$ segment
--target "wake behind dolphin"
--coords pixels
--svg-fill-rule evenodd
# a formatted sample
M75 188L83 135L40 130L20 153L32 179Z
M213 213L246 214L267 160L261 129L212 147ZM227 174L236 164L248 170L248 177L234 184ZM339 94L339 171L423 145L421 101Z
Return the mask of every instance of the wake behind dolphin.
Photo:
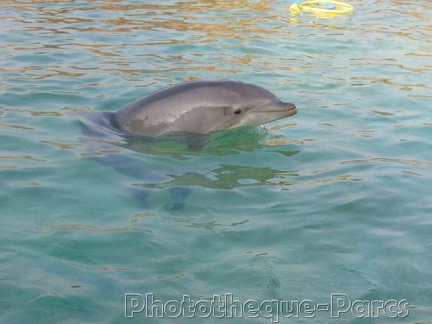
M205 135L217 131L242 126L256 126L296 114L297 110L294 104L283 102L270 92L259 86L247 83L232 81L191 81L181 83L152 93L126 106L112 115L112 122L114 126L129 134L151 137L162 137L180 133L188 133Z

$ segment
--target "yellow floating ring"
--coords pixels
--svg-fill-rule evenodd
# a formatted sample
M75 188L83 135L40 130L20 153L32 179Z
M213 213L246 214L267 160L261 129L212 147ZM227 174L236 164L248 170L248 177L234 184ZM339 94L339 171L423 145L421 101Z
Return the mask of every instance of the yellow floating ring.
M325 0L321 1L317 0L311 0L298 4L292 4L290 7L290 12L295 14L301 11L310 12L320 14L346 14L350 13L355 9L350 5L343 2L330 0ZM336 7L330 9L323 7L319 7L319 5L323 6L324 5L333 5Z

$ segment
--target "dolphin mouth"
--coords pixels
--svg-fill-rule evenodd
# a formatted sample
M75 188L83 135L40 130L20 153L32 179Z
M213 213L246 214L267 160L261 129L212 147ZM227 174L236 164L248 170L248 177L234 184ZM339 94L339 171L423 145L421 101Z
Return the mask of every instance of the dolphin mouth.
M281 102L276 105L269 106L260 110L255 110L251 112L256 113L274 113L283 114L287 116L291 116L297 113L297 108L295 104L289 103Z

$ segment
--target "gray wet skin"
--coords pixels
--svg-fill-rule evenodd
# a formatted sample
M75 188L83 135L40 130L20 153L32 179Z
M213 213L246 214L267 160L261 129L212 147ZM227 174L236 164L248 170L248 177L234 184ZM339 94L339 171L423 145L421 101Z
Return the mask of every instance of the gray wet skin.
M297 111L294 104L283 102L270 92L257 85L233 81L192 81L178 84L152 93L126 106L122 109L114 113L114 120L117 127L130 134L153 137L161 137L177 133L185 133L206 134L216 131L242 126L256 126L294 115Z

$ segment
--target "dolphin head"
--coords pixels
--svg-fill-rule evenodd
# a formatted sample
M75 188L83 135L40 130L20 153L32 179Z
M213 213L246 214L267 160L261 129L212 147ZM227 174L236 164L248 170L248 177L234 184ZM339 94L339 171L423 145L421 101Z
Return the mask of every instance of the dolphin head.
M273 121L291 116L297 113L297 110L295 105L291 103L287 103L280 101L263 101L265 102L253 103L248 105L233 107L226 107L224 110L225 117L229 119L230 128L245 126L256 126L268 123Z
M227 81L228 88L221 91L222 98L216 99L223 108L220 112L224 116L220 118L219 129L227 129L244 126L256 126L268 123L273 121L291 116L297 113L296 105L284 102L267 90L259 86L253 84L231 81ZM207 127L212 128L209 124ZM211 121L214 123L214 119Z

